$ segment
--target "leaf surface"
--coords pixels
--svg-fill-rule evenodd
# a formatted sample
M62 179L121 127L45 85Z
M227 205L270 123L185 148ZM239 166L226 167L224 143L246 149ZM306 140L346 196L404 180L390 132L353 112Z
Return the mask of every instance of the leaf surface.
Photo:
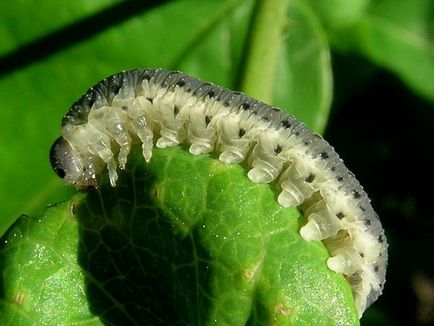
M277 204L275 191L268 185L253 184L247 179L241 166L223 164L210 155L192 156L184 148L155 150L150 165L144 164L139 147L134 151L126 172L122 172L119 184L115 189L104 183L100 189L76 196L70 202L48 209L42 219L22 217L4 237L0 253L3 276L3 298L0 305L0 318L7 325L26 324L100 324L126 324L263 325L356 325L358 320L349 286L345 279L326 267L327 251L320 242L305 242L297 232L305 220L296 209L284 209Z

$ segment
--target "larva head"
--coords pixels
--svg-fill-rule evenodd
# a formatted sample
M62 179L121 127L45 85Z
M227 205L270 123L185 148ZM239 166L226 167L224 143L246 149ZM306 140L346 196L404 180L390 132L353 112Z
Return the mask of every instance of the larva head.
M82 160L73 149L69 143L62 137L59 137L53 144L50 151L50 161L53 169L59 177L63 179L66 183L74 185L79 188L86 188L95 185L95 179L87 177L86 170Z

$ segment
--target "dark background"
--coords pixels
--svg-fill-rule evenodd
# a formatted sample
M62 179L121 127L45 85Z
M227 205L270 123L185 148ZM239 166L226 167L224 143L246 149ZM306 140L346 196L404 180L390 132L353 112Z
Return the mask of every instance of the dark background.
M379 215L389 241L389 262L384 293L374 305L365 312L361 325L426 325L434 323L434 261L433 256L434 218L433 201L434 172L433 135L434 111L432 105L411 92L397 77L355 56L345 56L335 53L333 57L335 92L332 113L324 136L332 144L348 166L355 174L370 196L374 208Z

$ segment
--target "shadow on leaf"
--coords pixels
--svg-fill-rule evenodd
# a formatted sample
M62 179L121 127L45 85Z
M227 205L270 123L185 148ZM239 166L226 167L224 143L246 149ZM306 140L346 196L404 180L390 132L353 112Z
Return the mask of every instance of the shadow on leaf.
M90 191L87 197L75 210L80 226L80 239L79 262L87 276L87 294L92 312L99 316L107 324L172 324L170 325L197 323L199 316L206 316L207 299L207 290L201 287L206 281L200 279L208 277L207 268L208 256L198 242L194 233L183 238L176 236L174 227L155 204L154 178L141 167L137 167L134 177L126 172L121 173L119 186L112 188L108 185L103 185L100 189Z

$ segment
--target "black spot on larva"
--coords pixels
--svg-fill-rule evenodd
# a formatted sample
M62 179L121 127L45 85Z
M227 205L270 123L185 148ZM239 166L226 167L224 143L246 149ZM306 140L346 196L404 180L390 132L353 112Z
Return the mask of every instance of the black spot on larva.
M328 159L329 157L328 153L327 152L324 152L320 153L321 160L322 159Z
M336 170L336 167L334 166L329 169L333 172L337 171Z
M199 95L197 94L202 94L203 92L201 87L199 87L195 89L193 93L193 95L197 97Z
M149 81L151 78L148 74L146 74L143 76L143 80L145 80Z
M362 211L365 212L366 211L365 207L361 206L359 206Z
M364 256L364 253L361 252L359 253L360 257L364 258L365 254Z
M341 176L337 176L336 178L338 182L340 182L344 181L344 178Z
M275 149L274 150L275 155L277 155L282 152L282 148L283 149L281 145L277 145Z
M356 191L358 190L353 190L353 195L354 199L359 199L361 196L360 192Z
M229 107L230 105L230 101L226 100L223 104L225 107Z
M176 86L181 87L183 87L185 85L185 81L181 80L177 82L176 85Z
M244 136L246 132L246 130L242 128L240 128L238 133L239 137L240 138Z
M55 171L60 178L62 179L64 178L66 174L64 169L60 168L57 168L56 166Z
M241 105L241 109L246 110L250 108L250 104L249 104L245 102L246 103L242 103Z
M71 207L71 213L73 216L77 216L77 206L76 204L72 204Z
M371 224L371 220L367 219L364 219L364 223L366 226L370 226Z
M215 92L211 90L212 91L210 91L206 94L209 98L213 98L215 96Z
M148 97L147 100L152 103L151 104L153 103L153 98Z
M379 266L377 265L374 266L374 271L377 272L379 271Z
M122 106L122 110L125 111L129 110L128 109L128 107L126 106Z
M342 219L346 216L341 212L340 212L336 214L336 216L338 219Z
M288 120L285 120L281 121L281 126L287 129L291 128L292 125L291 124Z
M384 239L382 235L378 236L378 241L379 243L383 243L384 241Z
M176 117L179 112L179 107L175 105L174 108L174 114Z
M296 131L294 134L297 136L301 135L300 134L300 132Z
M304 143L305 146L308 146L309 144L308 140L307 142L306 140Z
M311 173L307 178L306 176L305 182L310 183L314 181L315 177L315 175Z
M205 120L206 126L208 126L211 120L211 117L207 115L206 117L205 115Z

